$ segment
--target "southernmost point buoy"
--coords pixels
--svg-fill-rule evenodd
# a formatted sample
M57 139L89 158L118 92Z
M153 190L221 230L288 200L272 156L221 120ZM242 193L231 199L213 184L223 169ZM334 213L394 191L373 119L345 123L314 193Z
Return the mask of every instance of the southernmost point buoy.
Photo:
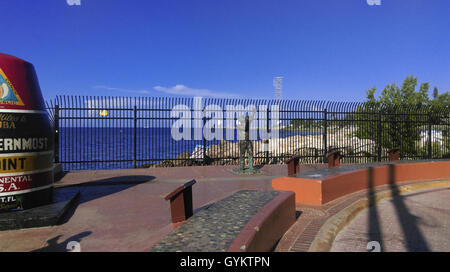
M33 65L28 62L12 56L0 53L0 212L23 210L51 203L53 199L53 149L54 133L46 110L36 74Z

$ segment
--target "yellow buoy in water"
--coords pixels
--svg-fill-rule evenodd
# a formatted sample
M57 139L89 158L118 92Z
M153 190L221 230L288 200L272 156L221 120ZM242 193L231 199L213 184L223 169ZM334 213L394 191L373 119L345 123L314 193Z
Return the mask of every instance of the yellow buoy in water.
M104 117L108 116L108 110L100 110L99 113L99 115Z

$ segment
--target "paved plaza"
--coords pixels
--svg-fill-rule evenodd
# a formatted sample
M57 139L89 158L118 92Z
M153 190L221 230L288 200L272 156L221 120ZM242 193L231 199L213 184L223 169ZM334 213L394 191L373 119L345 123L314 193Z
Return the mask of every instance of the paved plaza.
M170 204L164 197L185 182L195 178L197 182L193 187L193 207L195 212L240 190L259 190L272 191L271 179L278 176L287 175L287 168L275 165L263 167L261 175L255 176L239 176L230 171L238 166L212 166L165 168L85 171L74 171L67 174L59 181L55 183L56 190L73 191L80 191L81 195L75 210L70 211L66 220L57 226L5 231L0 231L0 251L66 251L67 244L72 241L80 242L82 251L149 251L157 242L170 233L178 226L171 223Z
M441 251L450 251L450 187L443 187L413 191L391 198L381 200L377 205L364 210L357 215L337 236L332 247L332 251L367 251L367 243L373 241L380 243L380 250L388 252Z
M237 175L231 170L238 166L211 166L90 171L69 172L55 184L57 190L82 192L75 207L69 212L66 218L60 225L49 227L4 231L0 231L0 251L67 251L67 244L72 241L80 242L81 251L148 251L180 225L171 223L170 206L164 197L185 182L195 178L197 182L193 187L193 206L195 214L213 203L226 198L238 191L247 190L273 191L271 179L287 175L287 165L265 165L258 175ZM333 251L366 251L368 241L380 241L382 251L449 251L450 223L450 181L415 181L402 183L398 186L424 186L429 189L415 190L380 200L376 206L360 211L336 237L331 249ZM335 200L320 206L296 203L297 220L278 243L274 251L288 252L308 252L319 233L331 218L355 203L368 197L367 191L363 190ZM380 186L373 189L376 194L392 190L387 186ZM326 165L302 166L302 171L324 168Z
M321 205L296 204L296 210L299 215L298 219L279 242L275 251L280 252L335 251L344 251L351 252L362 251L367 252L367 245L369 241L379 241L382 251L449 251L449 222L450 215L449 204L450 180L437 180L433 181L420 181L402 182L393 187L386 185L377 186L371 190L361 190ZM386 248L384 239L390 240ZM375 206L376 199L381 199ZM388 203L391 208L384 208Z

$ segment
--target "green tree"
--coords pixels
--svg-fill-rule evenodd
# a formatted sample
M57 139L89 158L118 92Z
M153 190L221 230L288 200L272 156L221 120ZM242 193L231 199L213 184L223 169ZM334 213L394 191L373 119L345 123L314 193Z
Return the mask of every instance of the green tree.
M440 95L437 87L435 87L433 91L433 100L430 101L430 106L434 107L441 108L449 107L450 103L450 92L447 91L447 92L441 94Z
M433 94L433 99L437 99L438 95L439 95L438 88L436 87L434 87Z
M421 149L418 144L421 137L420 132L427 128L427 124L431 121L433 125L439 125L444 121L448 114L448 110L450 103L450 97L449 93L440 94L435 86L433 93L433 100L428 97L429 87L429 82L422 83L417 90L418 79L412 75L405 78L400 88L396 83L389 84L382 90L381 95L377 98L375 97L376 87L372 87L366 91L366 100L351 116L358 124L358 131L356 136L365 139L371 139L378 143L385 148L400 147L402 156L406 156L410 157L423 155L423 148ZM448 130L445 137L448 139Z

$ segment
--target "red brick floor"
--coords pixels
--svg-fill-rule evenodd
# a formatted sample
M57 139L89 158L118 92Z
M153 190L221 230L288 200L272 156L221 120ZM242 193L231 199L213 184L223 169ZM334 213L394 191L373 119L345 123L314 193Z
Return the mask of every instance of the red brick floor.
M198 181L193 187L193 201L194 209L198 209L228 196L237 191L246 189L273 190L271 183L272 177L286 175L288 168L284 165L270 165L262 168L262 174L258 176L239 176L230 171L237 166L218 166L140 169L121 170L82 171L68 173L54 186L61 187L71 186L81 190L81 197L78 205L68 221L58 226L8 231L0 231L0 251L30 251L42 249L53 251L66 251L67 243L74 240L80 242L82 251L147 251L157 242L174 229L171 222L169 202L164 200L165 196L176 188L182 183L194 178Z
M253 175L238 175L231 171L239 166L200 166L178 167L156 168L129 169L111 170L74 171L66 174L63 179L55 183L58 185L69 185L83 183L96 179L106 179L113 178L120 179L120 177L132 176L143 176L152 177L153 182L160 181L165 181L180 182L187 181L191 179L196 179L197 181L232 180L240 179L257 180L263 178L273 178L287 176L287 165L266 165L260 169L262 173ZM312 164L310 165L302 165L301 172L328 167L326 164Z

